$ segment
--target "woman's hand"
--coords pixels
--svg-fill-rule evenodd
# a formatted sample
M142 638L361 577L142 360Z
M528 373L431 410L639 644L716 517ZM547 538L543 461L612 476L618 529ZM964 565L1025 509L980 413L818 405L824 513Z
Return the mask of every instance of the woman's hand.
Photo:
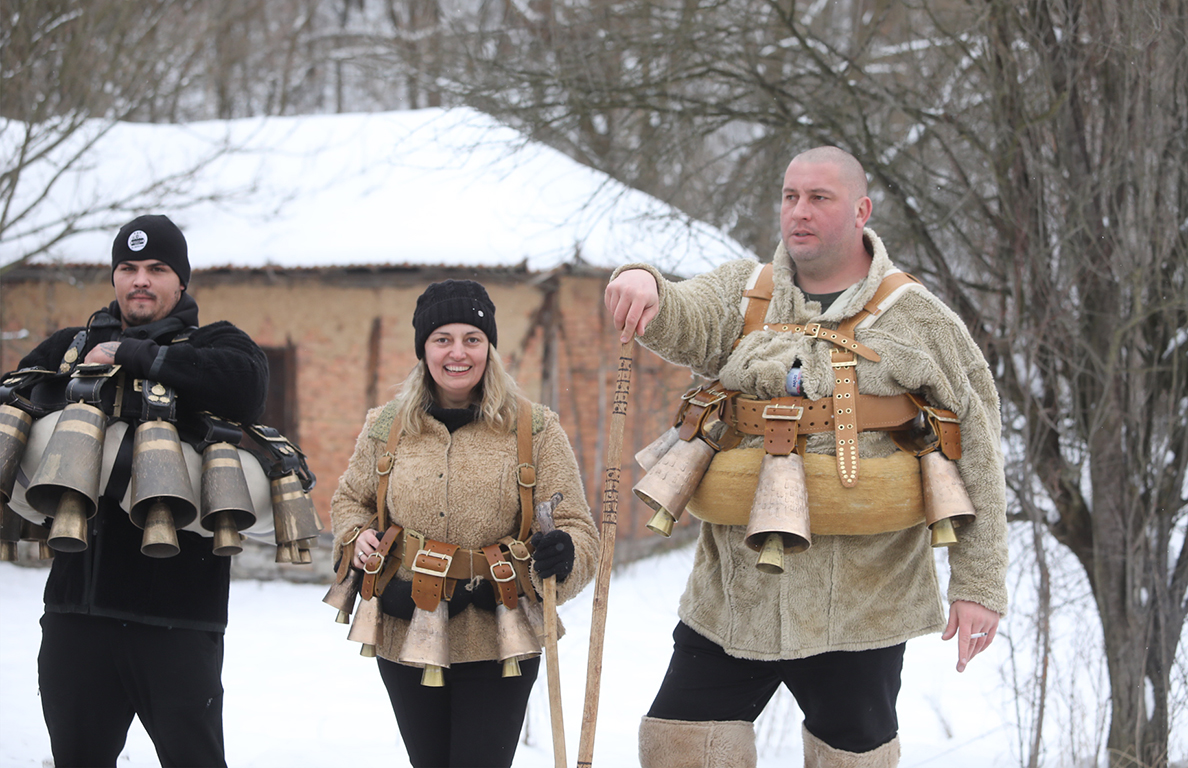
M533 560L533 568L543 580L555 575L558 583L563 582L571 572L574 566L575 554L574 544L571 535L562 530L557 529L545 534L538 533L533 536L531 541L534 547Z
M361 531L355 540L354 545L354 560L353 564L355 568L363 569L366 562L372 553L377 551L379 543L379 538L377 532L373 529L369 528Z

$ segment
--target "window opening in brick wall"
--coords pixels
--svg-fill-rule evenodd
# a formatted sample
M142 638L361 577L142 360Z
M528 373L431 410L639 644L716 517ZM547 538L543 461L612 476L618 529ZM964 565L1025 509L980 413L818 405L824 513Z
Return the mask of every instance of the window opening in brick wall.
M298 432L296 380L296 348L292 345L284 347L263 347L269 366L269 386L262 423L277 429L292 441L299 443L300 439Z

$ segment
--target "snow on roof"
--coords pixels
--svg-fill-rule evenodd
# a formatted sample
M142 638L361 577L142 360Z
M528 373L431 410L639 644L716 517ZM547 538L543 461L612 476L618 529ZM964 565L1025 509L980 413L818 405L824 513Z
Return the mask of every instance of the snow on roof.
M603 268L640 260L677 274L694 274L749 253L721 231L691 219L653 197L627 187L469 108L249 119L183 124L117 124L99 139L85 166L70 173L55 187L42 214L84 208L103 198L126 198L170 216L186 233L193 268L278 266L301 267L377 264L444 264L466 266L504 266L525 263L530 270L546 270L575 259ZM88 216L83 222L99 229L66 237L37 262L102 263L110 259L111 236L130 214ZM0 265L27 253L37 236L18 233L0 245ZM139 190L163 178L164 203L146 203ZM191 179L185 171L202 166Z

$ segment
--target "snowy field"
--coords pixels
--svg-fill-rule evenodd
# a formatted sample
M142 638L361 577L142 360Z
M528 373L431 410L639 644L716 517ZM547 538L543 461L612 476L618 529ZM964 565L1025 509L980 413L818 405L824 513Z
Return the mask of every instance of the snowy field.
M387 753L368 760L384 766L408 766L386 696L373 661L358 655L358 646L345 640L347 628L334 622L334 610L320 602L326 587L285 582L233 581L224 672L226 749L230 766L294 768L343 765L343 749L356 742L359 714L367 713L374 748ZM999 768L1015 765L1014 702L1002 682L1008 647L1000 633L999 640L960 674L955 671L956 647L936 636L909 641L899 708L904 766ZM634 564L616 572L611 587L594 764L615 768L637 765L636 730L663 676L669 656L677 602L693 559L691 548ZM40 639L41 593L47 571L0 563L0 767L39 768L53 765L37 692L36 660ZM560 643L569 764L576 764L587 659L592 587L560 610L569 633ZM800 766L800 714L783 688L758 722L760 767ZM515 767L548 768L553 765L546 682L542 664ZM119 768L147 768L158 765L152 745L138 722L134 722Z

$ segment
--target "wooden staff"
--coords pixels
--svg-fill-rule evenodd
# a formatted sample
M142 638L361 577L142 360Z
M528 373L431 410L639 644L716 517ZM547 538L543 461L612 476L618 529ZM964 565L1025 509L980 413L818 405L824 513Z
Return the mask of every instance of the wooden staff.
M566 768L567 763L560 681L559 657L557 644L558 636L556 593L556 575L542 580L545 639L545 649L555 768ZM548 500L537 505L535 509L535 516L542 534L546 534L555 529L553 514L555 509L562 499L562 494L557 492Z
M630 388L630 382L635 343L633 338L621 346L617 376L608 430L602 504L600 555L593 602L586 688L577 766L583 768L591 767L598 706L608 597L616 534L623 435Z

